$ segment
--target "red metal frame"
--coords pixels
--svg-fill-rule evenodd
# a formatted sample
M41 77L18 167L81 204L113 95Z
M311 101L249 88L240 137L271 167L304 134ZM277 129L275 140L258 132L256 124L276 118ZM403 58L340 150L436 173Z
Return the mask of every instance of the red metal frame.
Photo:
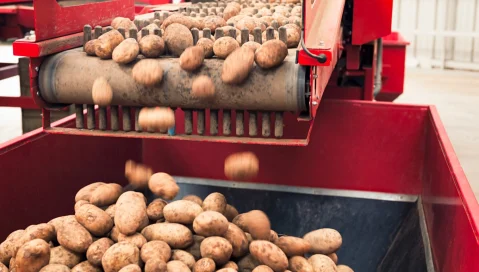
M391 33L393 0L353 0L353 16L352 39L352 45L361 45L375 40L390 34Z

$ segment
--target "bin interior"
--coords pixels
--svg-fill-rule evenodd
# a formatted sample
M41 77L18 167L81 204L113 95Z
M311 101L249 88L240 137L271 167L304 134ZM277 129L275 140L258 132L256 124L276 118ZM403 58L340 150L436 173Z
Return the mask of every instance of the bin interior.
M1 196L0 204L3 221L0 227L0 240L4 239L12 231L49 220L55 217L73 213L74 195L82 186L97 181L117 182L125 185L124 166L126 160L131 159L148 164L156 171L164 171L176 176L205 179L224 180L223 163L226 156L234 152L248 150L255 152L260 159L260 174L254 182L269 185L284 185L311 190L315 188L412 196L420 196L426 228L432 251L432 261L437 271L479 271L477 231L479 208L440 122L434 107L391 104L387 103L326 100L322 102L308 147L288 147L161 140L156 140L56 135L38 129L0 147ZM238 198L229 200L247 210L255 206L272 214L273 227L288 234L300 234L307 229L330 226L338 228L344 235L344 245L339 254L340 260L355 267L355 271L372 271L380 265L387 271L417 271L402 268L409 262L413 267L420 267L424 261L419 261L417 266L409 260L422 260L419 256L412 258L409 252L413 246L420 246L422 240L417 237L419 220L414 218L422 209L418 210L415 202L401 200L389 201L361 197L357 199L342 195L330 196L318 194L295 196L283 193L273 193L267 186L258 192L237 190ZM297 213L299 198L308 199L307 203L317 203ZM304 229L292 223L299 220L318 220L313 222L305 221ZM70 126L74 118L54 124L58 126ZM394 265L404 270L393 270ZM221 191L225 188L207 188ZM392 262L384 262L390 256Z

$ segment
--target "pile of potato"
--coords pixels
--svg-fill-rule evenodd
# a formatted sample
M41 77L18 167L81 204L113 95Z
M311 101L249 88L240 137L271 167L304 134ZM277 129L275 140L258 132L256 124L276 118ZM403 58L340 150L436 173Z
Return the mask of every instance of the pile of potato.
M232 272L236 271L261 272L350 272L354 270L344 265L337 265L338 257L335 252L341 247L342 237L336 230L325 228L312 231L301 237L278 235L271 227L270 220L264 212L257 210L238 212L236 208L227 203L225 196L220 193L212 193L204 199L194 195L188 195L179 200L173 200L179 194L179 187L173 177L165 173L154 173L150 167L130 160L125 164L125 176L134 188L143 191L147 188L158 197L149 204L142 193L134 191L124 191L120 184L99 182L93 183L80 189L75 197L75 214L56 218L47 223L29 226L25 229L12 232L0 246L0 271L29 272L61 272L65 271L82 272L135 272L139 271L152 272ZM258 162L253 153L246 152L230 155L225 162L225 172L234 177L252 178L258 173Z

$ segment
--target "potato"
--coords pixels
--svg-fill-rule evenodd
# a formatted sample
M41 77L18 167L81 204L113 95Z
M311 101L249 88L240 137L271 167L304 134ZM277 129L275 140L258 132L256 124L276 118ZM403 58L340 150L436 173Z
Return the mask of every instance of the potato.
M111 231L109 236L115 243L118 242L118 237L120 233L119 230L120 229L116 226L114 226Z
M255 259L253 255L249 254L244 257L240 259L238 263L239 271L251 271L256 267L260 265L260 263Z
M145 263L150 260L160 260L166 263L170 258L171 256L171 249L169 245L165 242L157 240L153 241L152 241L145 243L141 249L141 258Z
M338 262L338 257L336 253L332 253L327 255L336 265Z
M229 260L231 256L232 252L232 246L226 239L221 237L214 236L212 237L208 237L203 240L200 246L200 250L202 258L210 258L214 260L217 265L222 265L226 264Z
M289 14L287 13L281 14L283 13L275 12L272 16L275 21L277 21L280 26L284 25L287 20L288 20L287 16L284 15L288 15L289 18Z
M251 152L240 152L229 155L225 160L224 169L225 176L231 180L248 181L256 177L259 171L259 161L255 154ZM244 52L250 52L252 51L243 48ZM249 65L249 58L248 63ZM222 76L223 79L223 73Z
M56 246L58 247L51 248L50 251L50 255L49 264L59 264L64 265L71 269L72 268L81 262L83 257L82 254L77 253L69 250L61 246Z
M120 196L123 190L122 186L118 184L114 183L107 183L109 184L104 184L95 189L91 195L90 199L90 203L96 206L101 207L110 205L116 203L116 202Z
M193 25L193 28L202 29L206 28L205 27L204 22L204 18L202 17L190 17L191 20Z
M50 257L50 248L48 243L41 239L34 239L27 242L20 247L17 252L15 257L15 261L16 271L23 272L34 272L38 271L49 263Z
M14 244L12 249L11 249L13 253L12 257L13 257L20 247L26 243L35 239L41 239L47 242L49 242L53 239L55 238L55 228L50 224L43 223L36 225L32 225L26 228L25 231L19 239L17 239L15 244Z
M181 55L185 49L193 45L193 38L191 33L189 29L183 25L177 23L173 23L166 28L164 36L163 35L167 48L168 48L168 52L177 57Z
M191 254L195 257L195 260L199 260L201 257L200 247L201 243L205 238L205 237L197 235L193 235L193 244L185 249L185 251L189 252Z
M140 249L141 249L143 245L147 242L145 237L139 233L136 233L132 235L128 236L121 233L118 236L118 242L128 242L135 245Z
M120 64L127 64L131 62L136 59L139 53L139 46L137 40L136 40L132 38L128 38L123 41L113 50L112 57L113 61Z
M100 268L94 266L87 261L85 261L80 263L71 269L71 272L100 272L104 271Z
M187 265L180 261L179 261L174 260L167 263L167 272L191 272Z
M212 236L223 236L228 229L228 220L221 213L214 211L206 211L199 214L194 220L193 224L193 228L196 234L207 237Z
M113 226L113 221L107 213L101 209L91 204L84 204L76 211L75 216L78 222L84 227L91 233L96 236L103 236L111 230Z
M104 237L92 243L88 249L86 253L87 260L93 265L97 266L101 266L101 261L104 254L114 243L113 241L108 238Z
M193 270L195 272L214 272L216 268L215 262L210 258L202 258L195 263Z
M275 67L281 64L286 57L288 53L287 47L282 41L278 40L270 40L263 43L259 49L255 53L255 60L256 64L262 68L267 69Z
M254 210L247 213L246 222L248 227L248 231L255 240L269 240L271 232L270 223L269 219L265 213L259 210Z
M128 160L125 164L125 176L128 180L130 184L132 184L135 188L139 188L142 189L147 187L149 178L150 178L153 173L152 169L149 167L143 164L134 162L133 160Z
M244 15L245 14L239 14L237 15L236 15L228 19L226 23L229 25L232 23L232 24L236 26L239 21L244 18L248 16Z
M84 49L85 53L90 56L96 56L95 50L96 46L97 39L93 39L84 44Z
M165 206L163 210L164 216L167 221L171 223L192 224L196 217L203 212L203 209L197 204L191 201L185 200L179 200L170 203Z
M151 177L148 184L149 188L152 192L154 194L166 200L171 200L175 198L179 191L179 187L174 179L169 175L165 173L160 172L153 175Z
M263 9L262 7L259 11L258 9L258 14L260 14L262 16L271 16L272 14L271 10L265 7Z
M16 251L16 250L22 245L17 243L19 243L23 236L25 232L25 230L16 230L8 235L5 241L0 244L0 264L8 265L10 261L11 258L15 255ZM16 245L18 244L18 248Z
M222 269L229 268L236 270L234 271L238 271L238 269L239 269L237 264L235 262L231 261L228 262L224 265L223 265Z
M225 234L224 235L225 239L232 245L232 256L238 258L243 256L247 254L248 252L248 247L249 243L246 234L239 227L232 223L228 223L228 228Z
M149 220L154 221L161 220L159 219L164 219L164 215L163 211L164 207L168 204L167 202L161 199L156 199L150 203L147 208L147 213Z
M228 204L227 204L225 209L224 213L223 213L225 217L226 217L228 221L232 222L233 219L239 214L236 208L235 207Z
M75 196L75 202L77 202L81 200L88 201L90 201L91 195L95 190L97 188L101 185L106 184L103 182L96 182L85 186L78 191Z
M223 268L216 271L219 272L235 272L238 271L232 268Z
M342 243L342 238L339 232L333 229L327 228L323 228L308 233L302 238L311 244L310 253L315 254L330 254L336 252L340 247Z
M349 266L343 265L338 265L337 268L337 272L354 272Z
M56 238L58 229L66 222L71 221L76 221L75 215L66 215L68 216L63 216L55 218L49 221L48 224L52 226L54 229L54 238L55 236Z
M203 200L199 197L195 195L187 195L182 198L184 200L186 200L191 201L201 206L202 206Z
M335 272L337 271L335 263L331 260L328 256L320 254L316 254L312 256L308 259L308 261L312 267L314 272Z
M77 201L74 206L74 211L76 212L81 206L85 204L89 204L89 202L84 200L79 200L81 201Z
M273 272L273 270L269 267L265 265L260 265L261 266L257 266L255 269L254 268L252 272Z
M68 219L69 220L64 220L62 225L57 230L57 239L59 244L65 248L78 253L82 253L86 252L89 246L93 243L93 239L90 233L76 220Z
M141 54L148 58L157 58L162 55L165 51L165 44L164 40L160 37L156 35L148 35L144 37L139 41L139 46Z
M226 59L223 64L221 78L224 83L229 84L240 84L246 80L250 72L253 68L254 60L254 52L248 48L240 47L230 54Z
M238 15L239 14L239 10L235 7L230 5L227 5L224 10L223 13L223 19L227 21L228 20L234 16Z
M114 219L114 217L116 210L116 204L113 204L109 206L105 209L105 212L109 215L112 220Z
M139 264L140 260L139 253L139 249L133 244L126 242L122 242L115 244L108 249L104 254L102 260L102 266L105 272L117 272L124 267L131 264Z
M282 236L284 237L280 237L274 242L288 257L297 256L302 256L309 252L309 251L311 247L310 243L303 239L291 236Z
M264 16L261 18L260 19L262 23L267 25L268 27L271 26L272 26L272 22L276 20L271 16ZM264 33L264 30L263 31Z
M181 250L173 250L172 253L171 260L176 260L181 261L187 265L190 269L193 269L194 266L196 261L195 262L195 258L189 253L185 251Z
M250 233L245 232L245 234L249 243L251 243L254 239L252 237Z
M168 27L169 26L176 23L184 26L189 30L195 26L195 23L190 16L184 16L178 13L175 14L172 14L167 17L164 21L161 26L162 29L167 29Z
M45 266L39 271L42 272L70 272L70 268L68 266L60 264L49 264ZM2 271L1 268L0 271Z
M115 225L118 226L120 233L127 235L133 235L139 230L142 223L147 216L146 209L146 205L145 200L143 194L131 191L123 193L118 199L114 221Z
M142 234L148 241L157 240L161 240L165 242L172 248L177 249L181 249L185 248L189 246L193 243L193 236L190 230L186 227L180 224L174 223L158 223L147 226L143 229Z
M157 107L153 108L144 108L140 111L139 118L139 123L141 127L149 131L159 131L168 129L174 126L175 122L175 116L174 111L169 108Z
M181 55L179 60L179 64L180 66L183 70L191 72L197 69L202 65L204 58L204 51L203 47L199 46L193 46L185 49Z
M220 58L224 59L236 49L239 47L239 43L235 39L231 37L226 36L218 39L214 42L213 49L214 54L219 58Z
M113 29L113 30L107 32L103 34L99 37L95 43L95 54L99 57L103 59L111 59L112 57L113 50L124 40L124 37L117 30Z
M92 97L94 104L101 106L107 106L111 104L113 96L113 92L111 87L107 80L103 77L100 77L96 79L95 80L92 87Z
M276 272L281 272L287 269L288 265L288 260L286 256L281 249L272 243L268 241L261 241L253 241L249 246L250 253L261 263L266 265Z
M289 266L288 268L293 272L314 272L313 268L309 262L308 261L308 260L301 256L295 256L289 259Z
M232 223L236 225L240 228L245 232L248 232L247 219L246 221L247 215L247 213L243 213L236 216L232 221Z
M149 259L145 264L144 271L147 272L166 272L167 270L167 266L165 261L158 259Z
M207 28L211 30L211 32L215 32L216 29L221 27L226 26L226 21L222 17L215 15L211 15L213 16L206 16L203 21L204 23L204 28Z
M118 17L114 18L111 24L111 25L114 29L123 28L126 30L130 30L128 29L133 28L137 29L136 25L128 18L121 17Z
M223 194L216 192L212 193L206 197L203 201L203 205L202 206L204 211L215 211L220 213L223 214L226 208L227 204L226 199Z
M278 238L278 234L273 230L270 231L270 236L269 241L275 243Z
M201 75L194 80L192 84L191 95L192 97L200 99L209 99L214 97L215 93L215 86L211 78L205 75Z
M287 47L289 48L293 48L297 47L300 41L300 31L299 31L295 28L291 26L293 26L298 27L294 24L289 24L285 25L286 29L287 39Z
M250 34L253 34L253 32L256 27L260 27L263 32L266 28L266 26L265 25L261 23L261 21L255 18L248 16L246 16L240 20L235 24L236 28L240 30L245 29L245 28L248 29Z
M148 59L143 59L136 63L132 70L132 76L135 81L141 84L148 86L152 86L156 84L160 83L163 77L163 70L160 63L156 60Z
M142 270L138 264L131 264L129 265L128 265L120 269L121 272L142 272Z
M203 48L204 52L204 58L211 58L213 55L213 46L214 42L210 39L204 38L200 38L197 42L197 46L199 46Z

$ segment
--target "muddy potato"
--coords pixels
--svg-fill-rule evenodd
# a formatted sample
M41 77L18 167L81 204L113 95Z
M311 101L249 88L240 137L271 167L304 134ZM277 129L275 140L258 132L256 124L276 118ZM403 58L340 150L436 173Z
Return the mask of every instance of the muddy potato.
M278 238L279 238L277 232L276 232L273 230L270 231L270 236L269 241L275 243Z
M118 237L120 233L119 230L120 229L116 226L114 226L111 231L109 235L109 236L115 243L118 242Z
M288 19L287 17L291 16L288 14L285 14L288 16L285 16L285 15L281 13L275 12L272 16L274 20L278 22L280 26L284 25Z
M133 28L137 29L136 25L128 18L121 17L117 17L115 18L114 18L111 24L111 25L114 29L123 28L127 30L131 28Z
M239 269L237 264L235 262L231 261L228 262L224 265L223 265L222 269L229 268L236 270L234 271L238 271L238 269Z
M69 219L68 220L64 220L62 225L57 229L57 239L59 244L65 248L78 253L83 253L87 251L88 247L92 244L93 240L91 235L86 228L84 228L77 220Z
M320 254L316 254L312 256L308 259L308 261L312 267L314 272L336 272L337 270L335 263L331 260L328 256Z
M192 19L192 18L188 16L184 16L180 14L176 13L168 16L164 21L161 26L162 29L167 29L168 27L169 26L176 23L177 24L179 24L185 26L188 30L194 27L195 27L195 23Z
M201 206L191 201L185 200L178 200L170 203L165 206L163 210L164 216L167 221L171 223L192 224L196 217L201 214L203 210Z
M227 5L223 11L223 18L226 22L227 21L231 18L239 14L239 10L234 6L230 5Z
M238 214L232 221L232 223L239 227L241 229L245 232L248 232L247 219L246 221L247 215L247 213L242 213L244 214Z
M250 233L245 232L245 234L249 243L251 243L254 239L252 237Z
M86 253L86 257L89 262L93 265L97 266L101 266L101 261L103 256L106 251L110 247L114 244L114 242L108 238L104 237L92 243L88 249Z
M195 263L193 270L193 272L214 272L216 268L215 262L210 258L202 258Z
M132 76L135 81L141 84L148 86L152 86L158 83L160 83L163 77L163 70L160 63L156 60L150 59L143 59L135 64L132 70Z
M116 210L116 204L113 204L109 206L105 209L105 212L109 215L112 220L114 219L114 217Z
M216 271L219 272L236 272L238 271L232 268L223 268Z
M179 187L174 179L169 174L160 172L153 175L151 177L148 184L149 188L152 192L154 194L166 200L170 200L174 199L179 192Z
M267 69L275 67L281 64L286 57L288 53L287 47L282 41L278 40L270 40L263 43L259 49L255 53L255 60L256 64L262 68Z
M200 38L197 43L197 46L199 46L203 48L204 52L204 58L211 58L213 55L213 46L214 42L210 39L204 38Z
M135 245L140 249L141 249L143 245L147 242L145 237L139 233L136 233L132 235L128 236L125 235L121 233L118 236L118 242L128 242Z
M92 89L92 99L95 105L106 106L110 105L111 102L113 97L113 92L111 87L107 80L103 77L98 77L100 78L96 78L93 84Z
M149 123L149 127L153 129L155 131L159 131L166 130L172 127L174 127L175 121L175 115L174 111L170 108L164 107L156 107L150 110L152 111L149 114L150 119Z
M276 272L281 272L287 269L288 265L288 260L286 256L281 249L272 243L268 241L261 241L257 240L259 241L254 241L250 243L249 248L250 252L259 262L268 266Z
M302 256L309 252L309 251L311 247L310 243L305 240L304 239L291 236L282 236L277 239L274 243L289 257L296 256Z
M45 266L39 271L42 272L70 272L70 268L67 266L60 264L49 264ZM0 271L3 272L1 268L0 267Z
M210 16L206 16L204 19L204 28L212 29L211 30L211 32L213 32L218 28L223 27L226 25L226 21L222 17L214 15Z
M180 261L172 260L174 261L169 261L167 264L167 272L191 272L187 265Z
M225 217L226 217L229 222L233 222L231 221L239 214L236 208L233 206L229 204L227 204L225 209L224 213L223 213Z
M146 205L145 200L143 194L131 191L129 191L122 194L119 198L116 204L116 211L114 221L115 225L118 226L120 233L127 235L133 235L139 230L142 223L147 216L146 209Z
M174 23L165 28L165 32L163 37L165 42L168 49L168 52L174 56L179 57L187 47L193 46L193 38L191 33L189 29L183 25L176 23Z
M127 64L135 60L139 53L139 47L138 43L135 39L131 38L128 38L123 41L114 49L112 54L112 58L116 63L123 64Z
M112 54L114 49L125 39L123 37L116 29L109 31L100 36L95 43L95 55L103 59L108 59L112 58Z
M200 246L201 256L204 258L210 258L214 260L217 265L223 265L228 262L231 256L232 252L232 246L225 238L219 237L213 236L215 237L208 237L203 240Z
M58 229L65 223L63 222L72 221L76 221L75 215L66 215L68 216L63 216L55 218L49 221L48 224L52 226L54 229L54 238L55 236L56 238Z
M203 201L199 196L193 195L187 195L182 198L184 200L186 200L191 201L201 206L202 206Z
M75 216L78 222L84 227L91 233L96 236L103 236L111 230L113 226L113 221L109 215L106 212L92 204L84 204L76 211Z
M251 271L256 267L260 265L260 264L256 258L250 254L249 254L244 257L240 259L238 263L239 271Z
M338 265L337 268L337 272L354 272L349 266L343 265Z
M72 268L81 262L83 257L82 254L71 251L61 246L56 246L58 247L51 248L50 251L50 255L49 264L59 264L64 265L71 269Z
M156 199L150 203L147 208L147 213L149 220L154 221L161 220L159 219L164 219L164 215L163 211L164 207L168 204L167 202L161 199Z
M95 190L97 188L101 185L106 184L102 182L94 182L96 183L92 183L83 187L76 193L75 198L75 202L77 202L81 200L90 201L91 196L92 194Z
M213 49L214 54L219 58L225 59L226 57L239 47L239 43L235 39L231 37L226 36L218 39L214 42Z
M79 208L85 204L89 204L89 202L84 200L79 200L81 201L77 201L74 206L74 211L76 212Z
M203 47L199 46L193 46L185 49L183 53L181 55L179 60L179 64L180 66L183 70L191 72L197 69L203 64L204 56L204 51Z
M253 68L254 62L254 52L248 48L240 47L231 53L225 60L223 64L221 78L224 83L229 84L240 84L246 80L250 72Z
M161 260L165 262L166 262L170 259L171 255L171 249L169 245L165 242L158 240L153 240L155 241L146 242L141 249L141 258L145 263L150 260Z
M245 14L239 14L237 15L236 15L227 20L227 22L225 22L229 25L232 24L236 26L239 21L244 18L248 16L244 15Z
M230 32L232 30L236 31L235 32L235 34L237 33L237 29L234 27L229 25L225 25L227 26L224 26L220 28L217 28L223 30L224 36L228 36L231 37L236 38L236 35L232 36Z
M104 254L102 260L102 266L105 272L117 272L124 267L131 264L139 264L140 262L139 249L133 244L126 242L121 242L116 244L115 244L109 248Z
M104 271L99 267L96 267L87 261L85 261L80 263L71 269L71 272L100 272Z
M139 42L139 46L141 54L148 58L157 58L163 54L165 50L165 44L164 40L160 37L156 35L146 35L148 36L142 38Z
M302 238L311 244L310 253L315 254L330 254L336 252L340 248L342 243L342 239L341 234L337 231L333 229L327 228L323 228L308 233Z
M185 249L185 250L194 256L195 260L199 260L201 257L200 247L201 243L205 238L205 237L197 235L193 235L193 244Z
M291 26L297 26L293 24L288 24L284 26L286 27L287 40L287 44L288 48L293 48L298 46L300 39L300 32L295 28ZM288 26L290 27L287 27Z
M15 257L15 263L16 271L23 272L34 272L38 271L49 263L50 257L50 248L48 243L41 239L34 239L23 244L18 250Z
M207 237L212 236L223 236L228 229L228 221L224 215L218 212L214 211L206 211L199 214L194 220L193 224L193 228L196 234Z
M229 155L225 160L224 167L224 172L226 177L231 180L247 181L252 179L258 175L259 169L259 161L255 154L251 152L240 152ZM252 51L244 48L242 52L248 52L251 57ZM250 62L250 59L248 59L248 66ZM252 66L251 63L250 70Z
M45 223L41 223L43 224L33 225L27 227L19 239L17 239L15 244L13 244L13 248L10 250L13 250L13 254L12 257L16 255L15 254L20 247L26 243L35 239L41 239L47 242L48 242L52 241L55 237L55 229L53 225Z
M101 207L110 205L116 203L116 202L120 196L123 190L122 186L118 184L114 183L107 183L109 184L104 184L97 187L92 193L90 199L90 203L96 206Z
M307 259L301 256L295 256L289 259L289 264L288 268L293 272L314 272L312 265L309 263Z
M167 270L167 266L165 261L158 259L149 259L145 264L144 271L147 272L166 272Z
M245 29L245 28L249 30L250 34L254 34L253 33L254 28L259 27L260 27L263 32L266 28L266 26L260 22L262 21L255 18L248 16L247 16L239 20L235 25L235 27L240 30Z
M260 265L261 266L257 266L255 269L254 268L252 272L273 272L273 270L269 267L265 265Z
M96 46L97 39L93 39L84 44L84 49L85 53L90 56L96 56L95 50Z
M228 223L228 228L225 234L224 233L224 237L232 246L232 256L236 258L242 257L248 253L248 247L249 243L246 234L239 227L232 223Z
M185 248L189 246L193 243L193 236L191 231L186 227L180 224L174 223L158 223L147 226L143 229L142 234L148 241L157 240L161 240L165 242L172 248L177 249L181 249Z
M205 75L201 75L194 80L192 84L191 92L190 93L192 97L200 99L209 99L214 97L215 93L215 86L211 78Z
M336 265L338 262L338 257L336 253L332 253L327 255Z
M206 197L203 201L203 203L202 207L204 211L215 211L220 213L223 214L226 208L227 203L226 199L223 194L215 192L216 193L212 193Z
M262 16L271 16L273 14L270 9L269 9L265 7L263 8L262 8L258 11L258 15L259 14Z
M265 213L259 210L254 210L247 213L246 222L248 227L248 231L255 240L269 240L271 232L270 222L269 219Z
M172 253L171 260L176 260L180 261L184 263L191 269L193 269L194 266L196 261L195 262L195 258L189 253L183 250L173 250Z
M120 269L121 272L142 272L142 270L138 264L131 264L129 265L128 265Z
M16 252L16 246L17 244L20 240L25 232L25 230L16 230L8 235L5 241L0 244L0 264L8 265L10 261L10 260ZM19 248L22 245L18 245Z

